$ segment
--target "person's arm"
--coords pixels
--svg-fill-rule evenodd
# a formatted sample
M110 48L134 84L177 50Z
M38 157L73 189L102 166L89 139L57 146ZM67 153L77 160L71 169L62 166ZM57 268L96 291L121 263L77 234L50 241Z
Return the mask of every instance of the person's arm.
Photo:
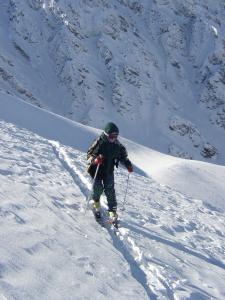
M121 143L120 145L121 147L119 156L119 160L123 166L127 168L129 172L133 172L133 167L130 160L128 158L128 154L126 149Z
M95 159L99 156L99 144L98 140L94 140L94 141L90 147L87 153L87 160L89 164L96 164L94 163Z

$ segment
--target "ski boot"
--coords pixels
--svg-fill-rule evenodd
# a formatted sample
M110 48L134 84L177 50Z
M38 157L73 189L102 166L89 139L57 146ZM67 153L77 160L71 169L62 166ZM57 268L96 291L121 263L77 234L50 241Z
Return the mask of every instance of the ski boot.
M116 212L112 211L110 211L109 214L109 221L113 223L116 223L118 219L118 214Z
M101 210L100 201L95 201L97 202L93 201L92 200L93 210L94 214L96 219L101 219L101 215L100 210Z
M117 231L118 230L118 226L119 222L118 219L118 215L117 213L113 211L109 211L109 220L108 218L107 223L114 227Z

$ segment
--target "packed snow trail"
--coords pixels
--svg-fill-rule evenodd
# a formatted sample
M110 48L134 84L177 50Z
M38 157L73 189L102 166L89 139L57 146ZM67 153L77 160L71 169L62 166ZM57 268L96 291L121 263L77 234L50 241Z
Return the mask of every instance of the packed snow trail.
M80 186L84 193L84 195L88 200L88 195L90 190L92 186L90 182L90 176L88 181L84 175L84 171L87 165L86 158L86 154L72 150L73 154L69 153L67 154L68 151L66 147L61 146L59 142L50 141L53 147L55 154L62 164L71 175L75 183ZM124 243L120 243L114 241L115 246L123 255L129 264L131 269L131 272L134 278L143 285L147 293L152 299L156 299L155 295L146 284L146 276L134 259L129 250L124 250ZM106 220L108 216L106 211L107 207L106 200L105 198L104 207L104 220ZM114 232L109 225L105 224L113 239ZM90 210L93 208L89 204ZM102 205L103 207L103 202Z
M91 211L83 214L87 196L92 183L89 176L84 177L87 154L54 141L45 139L15 125L1 121L0 126L0 175L1 179L0 194L1 199L0 214L1 229L0 240L1 253L0 264L0 277L1 297L8 299L88 299L92 298L99 299L113 298L130 299L225 299L225 254L224 227L225 215L224 211L198 199L194 199L162 185L149 178L133 173L129 183L125 211L121 211L127 180L127 170L122 167L115 171L116 189L120 222L119 236L115 236L109 227L103 228L97 224ZM104 194L101 199L104 215L108 212Z
M68 156L66 152L66 148L61 147L59 142L51 141L49 141L53 148L55 154L67 171L69 172L73 179L76 184L81 188L83 192L85 197L88 197L89 192L87 191L91 189L90 179L88 180L84 175L84 171L87 165L85 162L86 155L83 153L79 151L73 150L73 155Z

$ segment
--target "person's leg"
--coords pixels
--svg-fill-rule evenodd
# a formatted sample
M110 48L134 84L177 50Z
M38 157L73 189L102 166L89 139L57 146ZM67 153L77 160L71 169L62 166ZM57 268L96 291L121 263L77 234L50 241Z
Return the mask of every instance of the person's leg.
M95 203L92 205L95 207L96 211L100 211L100 196L102 195L103 191L103 185L101 180L95 180L93 187L93 189L91 193L92 199L93 199Z
M110 177L104 180L103 179L105 194L107 199L108 205L109 212L110 211L116 212L117 208L117 204L115 192L114 185L114 172Z

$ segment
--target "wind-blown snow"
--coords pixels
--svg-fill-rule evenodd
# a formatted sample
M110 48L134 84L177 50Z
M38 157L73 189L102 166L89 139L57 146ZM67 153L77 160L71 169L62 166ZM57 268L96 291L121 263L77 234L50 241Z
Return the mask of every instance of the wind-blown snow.
M87 149L101 131L71 121L40 109L0 92L0 200L0 299L36 299L130 299L225 299L224 281L225 277L225 217L224 192L225 167L194 161L188 161L164 155L125 139L118 139L126 146L131 160L134 165L134 172L130 176L124 212L121 209L124 198L128 175L127 170L121 166L115 172L118 209L121 228L116 236L108 225L104 228L97 224L89 207L84 217L84 211L92 182L89 176L84 176ZM104 194L101 199L103 215L107 218L107 206Z

